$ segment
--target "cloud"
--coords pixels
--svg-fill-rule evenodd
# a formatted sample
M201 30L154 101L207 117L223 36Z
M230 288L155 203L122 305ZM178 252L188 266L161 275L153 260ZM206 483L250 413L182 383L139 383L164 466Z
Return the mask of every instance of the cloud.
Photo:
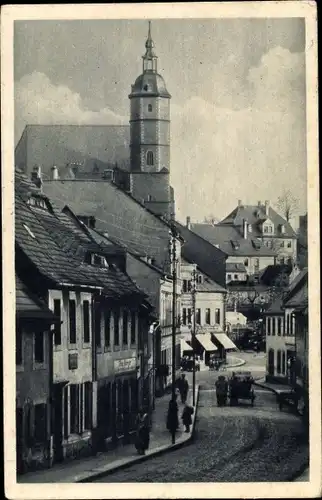
M16 110L15 131L16 142L20 137L23 129L26 124L128 124L128 118L115 114L112 110L107 107L99 111L92 111L85 106L79 94L72 92L66 85L54 85L44 73L38 72L33 72L32 74L23 76L15 85L15 106Z
M291 189L299 200L301 209L305 211L306 201L306 141L305 108L305 77L304 54L293 54L287 50L278 47L273 49L263 56L258 66L250 69L246 78L245 88L240 91L251 95L250 105L246 107L221 107L215 103L196 97L190 98L183 107L172 106L171 138L172 142L171 155L171 169L172 183L175 189L178 214L182 221L188 214L195 220L201 220L210 213L222 218L236 206L237 199L242 199L244 203L255 203L259 200L269 199L274 203L284 188Z

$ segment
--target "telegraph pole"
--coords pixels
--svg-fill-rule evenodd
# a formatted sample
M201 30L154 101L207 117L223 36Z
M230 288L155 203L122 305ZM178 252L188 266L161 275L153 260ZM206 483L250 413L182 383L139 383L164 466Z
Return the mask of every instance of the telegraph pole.
M176 242L177 232L174 223L171 226L171 241L172 249L171 247L172 265L172 277L173 283L172 306L172 400L175 401L176 396L175 392L176 378L176 325L177 321L176 314L176 298L177 276L177 271L176 266L177 262L176 253ZM172 443L175 444L175 435L173 432L172 437Z
M193 355L193 406L195 406L195 394L196 380L196 376L195 371L196 373L195 358L195 346L196 324L196 271L194 268L192 275L192 287L191 291L192 295L192 306L193 313L192 317L193 317L192 333L193 339L192 337Z

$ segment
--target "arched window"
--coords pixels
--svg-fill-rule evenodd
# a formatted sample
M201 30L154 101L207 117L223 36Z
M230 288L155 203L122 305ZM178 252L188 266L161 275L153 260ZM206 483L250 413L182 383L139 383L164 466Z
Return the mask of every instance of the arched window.
M282 374L285 374L286 372L286 356L284 350L282 353Z
M148 111L151 112L152 112L152 104L148 104Z
M268 354L268 374L270 375L274 375L274 351L273 349L269 349Z
M280 337L281 336L282 330L282 319L283 318L279 317L278 318L277 322L278 320L277 333Z
M267 319L267 335L270 335L271 333L271 319L269 316Z
M153 153L152 151L148 151L147 154L147 164L148 166L152 166L154 163Z
M276 331L275 327L276 323L275 318L274 316L272 319L272 335L275 336Z
M281 352L279 349L277 352L277 373L280 374L281 372Z

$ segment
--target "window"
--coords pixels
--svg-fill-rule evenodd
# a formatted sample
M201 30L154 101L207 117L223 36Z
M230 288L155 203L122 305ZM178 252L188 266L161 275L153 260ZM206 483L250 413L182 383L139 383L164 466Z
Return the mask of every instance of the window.
M150 103L148 106L148 111L151 112L152 112L152 106Z
M264 233L268 233L268 226L264 226L264 227L263 230L264 228Z
M284 248L284 243L283 239L280 243L280 247L283 248Z
M46 441L47 439L47 408L46 404L38 404L34 406L34 434L35 442L38 443L42 443Z
M231 280L231 274L227 274L227 280Z
M137 344L136 343L136 314L133 310L131 313L131 345Z
M286 372L286 356L284 350L282 353L282 374L285 374Z
M147 164L148 166L152 166L154 164L154 160L153 153L152 151L148 151L147 154Z
M187 318L188 324L191 324L192 317L191 312L191 308L188 308L187 311Z
M277 373L280 374L281 372L281 352L279 349L277 352Z
M199 308L197 309L196 310L196 324L200 325L201 323L201 309Z
M21 329L16 324L16 365L21 365L23 360L22 358L23 348L23 341L22 336L23 334Z
M182 310L182 324L185 325L187 324L187 310L188 309L184 308Z
M278 324L277 329L277 333L280 337L281 336L282 330L282 319L280 316L277 320Z
M249 261L247 257L244 261L244 265L247 267L249 265Z
M292 246L292 241L288 241L287 244L287 248L291 248Z
M285 264L285 259L286 258L282 257L280 259L280 264Z
M84 343L89 343L90 341L90 328L89 319L90 321L89 314L89 302L88 300L84 300L83 303L83 316L84 336Z
M115 346L119 346L119 322L120 314L119 310L115 310L117 311L114 311L114 344Z
M69 386L70 388L70 433L73 434L78 433L79 429L79 386L74 384Z
M67 439L68 437L69 432L68 427L68 416L69 412L68 401L68 394L69 386L68 386L63 389L63 416L64 430L63 428L64 435L64 439Z
M84 426L86 430L88 430L92 428L92 386L91 382L85 382L84 387L84 414L85 412L84 419Z
M36 363L44 363L44 336L43 332L39 331L34 333L34 358Z
M276 322L274 316L272 319L272 335L275 336L276 332Z
M210 319L210 308L206 308L205 315L205 322L208 326L209 325L211 324Z
M95 331L95 345L98 347L102 346L101 345L101 309L100 304L96 304L95 309L94 325Z
M286 334L289 335L290 333L290 317L288 313L287 315L287 319Z
M273 349L269 349L268 354L268 371L269 375L274 375L274 351Z
M69 300L69 342L72 344L76 344L76 304L75 300Z
M272 240L268 240L267 243L267 247L271 249L272 247Z
M267 319L267 335L270 335L271 333L271 319L269 316Z
M220 324L220 309L218 308L216 309L215 310L215 322L216 324Z
M259 268L259 258L256 258L254 264L255 268Z
M202 284L203 283L203 279L202 275L198 275L197 278L197 283Z
M234 280L238 280L238 274L234 274Z
M126 345L128 344L128 312L127 310L123 310L123 344Z
M184 279L183 282L183 286L182 291L185 293L191 291L191 280L188 280Z
M55 345L61 345L61 302L59 299L55 299L54 302L54 315L58 317L60 322L56 323L54 333L54 341Z
M109 347L110 345L110 323L111 315L110 310L105 310L104 313L104 335L105 347Z
M273 232L273 230L272 226L268 226L268 232L271 233Z

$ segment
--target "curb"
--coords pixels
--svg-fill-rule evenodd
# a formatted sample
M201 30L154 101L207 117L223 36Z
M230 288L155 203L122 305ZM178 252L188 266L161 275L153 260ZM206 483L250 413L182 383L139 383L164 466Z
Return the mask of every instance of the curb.
M196 401L195 410L193 415L193 419L191 432L189 436L185 440L175 444L164 445L153 451L149 454L136 457L127 462L121 464L107 470L98 471L88 475L86 478L82 478L74 482L77 483L89 483L96 479L107 476L131 466L140 463L144 462L150 459L175 450L182 447L189 445L193 439L194 435L196 422L197 412L199 397L199 384L196 387Z

